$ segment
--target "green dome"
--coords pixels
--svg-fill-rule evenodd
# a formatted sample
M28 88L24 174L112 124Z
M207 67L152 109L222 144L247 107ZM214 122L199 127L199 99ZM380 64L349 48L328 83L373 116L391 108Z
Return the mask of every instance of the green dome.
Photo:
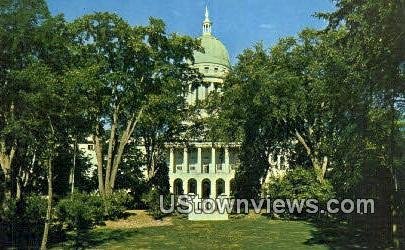
M201 41L201 44L205 51L205 53L197 52L199 51L194 52L195 64L201 64L206 63L217 64L230 68L230 64L229 55L227 50L223 43L213 36L208 34L206 34L200 37Z

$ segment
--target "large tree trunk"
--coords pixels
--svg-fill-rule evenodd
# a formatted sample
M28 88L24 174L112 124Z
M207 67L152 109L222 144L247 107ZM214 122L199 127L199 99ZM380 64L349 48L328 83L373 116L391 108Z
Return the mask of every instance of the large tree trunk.
M16 180L16 190L15 197L16 201L17 201L21 200L22 190L22 182L20 177L17 177Z
M48 197L47 208L45 224L44 229L41 246L40 250L45 250L47 245L49 230L51 225L52 199L53 194L52 179L52 157L50 157L47 161L46 163L48 171Z
M144 137L148 139L145 139L145 148L147 161L146 166L147 164L147 180L151 180L153 178L155 171L155 159L154 161L155 153L155 143L154 132L150 132L152 133L145 133Z
M110 186L111 178L111 174L113 161L117 160L112 158L114 158L116 130L118 126L118 116L119 108L117 107L114 111L112 121L110 133L110 137L108 143L107 163L106 166L105 187L105 192L107 196L111 195L112 191L111 184Z
M30 179L30 174L33 170L35 165L36 159L36 154L34 150L32 157L31 163L27 169L23 168L26 166L20 166L18 173L18 175L16 178L16 192L15 197L17 201L21 200L21 199L23 195L24 191L28 184ZM27 152L27 157L29 157L29 155Z
M316 175L319 182L323 182L327 168L328 162L328 157L326 156L320 157L318 153L314 150L311 149L301 134L297 131L295 131L295 135L298 140L303 147L305 148L307 155L310 159L312 163L312 165Z
M75 139L74 138L73 153L73 162L70 177L71 190L71 194L75 193L74 192L75 186L75 177L76 161L77 144L77 140Z
M117 172L122 159L125 148L129 141L129 140L135 129L140 120L143 113L143 108L141 108L141 109L136 117L135 118L135 114L133 114L132 118L128 121L127 126L121 137L116 155L115 155L110 178L110 183L111 193L114 188Z
M100 132L100 125L97 125L96 128L96 133L93 137L93 140L95 144L95 147L97 162L98 182L99 192L102 197L105 197L104 185L103 168L103 155L102 151L103 145L100 138L101 137Z
M7 152L5 140L4 139L0 139L0 164L4 175L5 181L4 197L7 198L4 200L11 198L11 188L10 184L11 180L11 167L16 151L16 143L12 146L9 152Z
M11 180L11 168L13 160L14 157L17 149L17 142L18 141L14 140L9 151L8 153L7 151L7 147L5 138L3 137L4 138L0 138L0 165L2 169L3 173L5 177L4 201L5 201L10 198L11 198L11 188L10 184ZM13 100L10 106L10 114L9 112L10 117L9 117L11 121L13 121L15 117L14 118L15 107L14 102ZM8 124L9 122L7 118L7 115L5 115L5 123Z
M326 156L323 157L323 160L318 159L318 157L314 156L310 156L311 161L315 172L318 180L319 182L323 182L325 177L326 170L328 162L328 157Z
M108 143L107 161L106 166L105 177L103 174L103 162L104 164L102 151L103 147L102 137L100 131L100 125L96 126L96 135L93 137L95 142L96 154L97 158L98 180L100 194L105 198L107 196L112 194L115 184L116 177L118 170L120 164L122 160L126 145L128 144L129 140L142 116L144 108L141 108L137 115L133 113L132 117L128 120L127 125L125 129L120 136L117 135L118 121L118 109L114 111L113 118L113 123L111 124L110 139ZM117 146L116 137L119 137L118 148Z
M391 219L391 228L392 240L394 248L395 249L400 249L399 227L399 210L398 201L397 192L395 189L394 192L391 194L390 199L391 207L390 205L391 215L390 213Z

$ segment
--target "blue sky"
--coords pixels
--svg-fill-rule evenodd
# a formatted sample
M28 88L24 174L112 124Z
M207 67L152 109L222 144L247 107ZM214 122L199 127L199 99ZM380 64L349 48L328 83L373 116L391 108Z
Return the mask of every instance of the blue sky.
M205 5L208 4L213 25L213 34L225 44L229 51L232 62L236 62L236 56L246 48L250 47L259 41L263 41L268 47L274 44L282 37L295 35L305 27L320 28L325 27L326 22L311 16L316 12L332 11L334 7L331 0L48 0L49 8L53 14L63 13L68 20L72 20L82 15L102 11L114 12L120 15L132 25L138 25L147 24L149 16L162 18L166 23L169 32L176 32L196 37L201 34Z

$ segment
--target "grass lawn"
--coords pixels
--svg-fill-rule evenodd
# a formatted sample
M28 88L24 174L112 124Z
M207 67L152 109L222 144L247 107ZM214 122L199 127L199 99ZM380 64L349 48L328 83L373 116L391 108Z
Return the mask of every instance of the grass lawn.
M316 230L311 224L304 222L270 220L261 216L253 218L232 219L228 221L212 222L193 222L185 219L171 218L171 225L150 227L143 227L136 229L122 229L102 227L93 230L86 235L82 241L86 247L90 248L105 249L210 249L236 249L240 248L247 249L328 249L326 245L310 244L311 235ZM63 248L67 246L59 246Z

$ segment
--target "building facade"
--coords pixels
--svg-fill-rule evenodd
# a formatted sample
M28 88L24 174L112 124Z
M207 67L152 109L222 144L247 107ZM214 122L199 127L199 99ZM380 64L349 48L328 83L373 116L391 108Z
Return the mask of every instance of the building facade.
M171 188L171 192L175 194L193 194L197 195L201 198L214 198L220 195L231 196L234 190L234 182L235 170L238 165L238 149L237 145L227 145L219 143L207 142L195 140L187 143L187 146L181 145L168 145L167 160L169 167L169 175ZM198 69L203 76L203 84L196 89L190 88L186 100L189 105L195 105L197 102L205 100L212 91L220 91L226 76L230 70L230 63L228 51L221 41L216 38L212 33L212 23L210 19L208 9L206 9L203 24L202 35L200 38L204 53L198 52L194 53L195 63L191 66Z

